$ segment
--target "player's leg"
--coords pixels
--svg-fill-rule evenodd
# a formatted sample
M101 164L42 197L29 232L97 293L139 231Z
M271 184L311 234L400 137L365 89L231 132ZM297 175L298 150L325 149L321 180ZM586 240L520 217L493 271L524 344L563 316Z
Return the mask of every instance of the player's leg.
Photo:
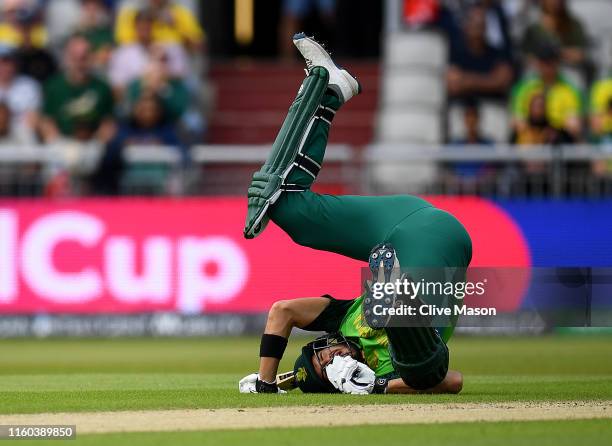
M466 270L472 259L472 247L471 238L462 224L452 215L435 207L431 207L415 213L396 227L387 239L396 249L399 262L403 269L412 269L412 279L417 281L424 280L429 282L454 283L465 281ZM455 299L449 300L447 296L430 295L424 298L425 302L448 306L461 302ZM456 320L456 316L450 325L436 325L442 338L446 342L451 337Z
M245 236L250 238L260 234L270 217L298 243L317 249L328 250L366 261L372 246L380 242L393 226L416 208L431 205L415 197L337 197L314 194L309 189L322 165L332 119L340 107L360 91L359 83L345 70L337 66L326 51L312 39L298 34L293 41L304 57L310 72L292 106L275 142L270 156L260 171L255 174L249 192L249 207Z
M269 219L267 213L269 206L273 204L285 190L293 190L290 181L294 180L292 173L298 170L310 173L313 179L318 172L317 162L303 154L303 148L307 142L313 138L315 133L320 133L319 124L322 120L324 111L321 107L323 96L328 86L329 75L327 70L321 67L314 67L303 82L297 96L292 104L277 136L267 160L260 170L254 173L252 181L248 191L248 212L244 232L245 238L252 238L260 234L265 228Z
M360 92L360 86L356 79L345 70L335 65L328 53L312 39L302 35L295 35L293 41L305 58L308 69L308 76L304 81L295 99L281 128L266 162L259 171L255 173L248 194L248 213L244 233L246 238L253 238L262 232L268 221L267 210L284 192L302 191L309 188L318 174L324 156L329 129L336 112L342 105Z
M397 226L388 239L393 246L403 272L407 272L412 280L416 282L423 280L427 283L454 283L465 280L465 272L471 259L471 240L463 227L452 215L435 208L426 208L412 215ZM447 377L449 356L446 343L452 334L456 320L446 320L444 326L437 329L432 326L413 327L390 326L385 329L389 339L391 356L394 366L406 384L418 390L430 389L440 384ZM427 303L434 303L440 306L454 305L456 301L445 296L431 296L422 299Z
M365 196L335 196L318 194L308 190L297 193L287 193L282 195L269 211L270 218L289 235L298 244L315 249L333 252L367 262L372 247L385 240L394 227L409 215L419 209L432 206L427 202L417 197L404 195L371 197Z

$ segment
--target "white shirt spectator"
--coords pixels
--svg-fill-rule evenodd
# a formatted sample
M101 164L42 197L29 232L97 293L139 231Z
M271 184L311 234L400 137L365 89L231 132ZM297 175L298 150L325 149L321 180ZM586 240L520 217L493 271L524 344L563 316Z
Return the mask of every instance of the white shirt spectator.
M12 118L11 123L12 132L22 143L31 143L35 141L34 123L33 116L40 109L42 100L42 94L40 86L34 79L24 76L18 76L7 86L0 86L0 102L7 105L11 113Z
M41 105L41 89L39 85L35 80L25 76L18 76L7 86L0 85L0 102L6 103L9 107L16 119L22 119L27 113L31 112L38 111Z
M112 86L116 88L125 88L132 81L141 77L150 63L152 58L150 49L140 44L136 43L122 46L115 50L110 62L109 73L109 79ZM184 78L188 75L188 57L186 52L182 46L178 45L163 45L166 61L171 77Z

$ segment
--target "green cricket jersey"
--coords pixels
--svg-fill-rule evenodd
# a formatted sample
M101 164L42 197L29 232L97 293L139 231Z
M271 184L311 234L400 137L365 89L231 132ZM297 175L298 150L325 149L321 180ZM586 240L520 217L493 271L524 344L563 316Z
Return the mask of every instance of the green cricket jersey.
M340 325L340 332L346 337L359 342L363 351L367 365L373 370L377 376L381 376L386 375L395 371L393 367L388 349L389 343L387 336L384 329L374 329L368 326L363 315L362 308L363 296L354 301L347 311Z

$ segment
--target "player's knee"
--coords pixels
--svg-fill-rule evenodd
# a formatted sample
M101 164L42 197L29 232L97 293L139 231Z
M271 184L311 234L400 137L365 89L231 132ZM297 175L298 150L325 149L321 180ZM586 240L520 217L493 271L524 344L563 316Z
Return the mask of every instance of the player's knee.
M438 387L444 382L448 374L448 349L444 343L440 343L439 348L431 355L420 360L409 363L402 362L392 357L393 365L406 385L411 387L416 390L420 390L424 391Z
M449 371L445 380L445 391L448 393L456 394L460 393L463 387L463 377L462 373L455 371Z
M313 222L309 219L305 210L309 209L310 205L308 203L307 192L301 193L289 193L283 194L275 204L270 209L268 214L273 222L289 235L292 240L297 244L303 246L309 246L311 242L313 227Z
M432 389L438 388L443 383L444 379L440 375L442 373L428 373L424 374L416 373L400 373L400 377L401 377L404 383L413 389L419 391L429 391Z
M288 300L279 300L274 303L271 307L268 314L268 321L272 320L281 319L285 320L291 318L292 311L290 301Z

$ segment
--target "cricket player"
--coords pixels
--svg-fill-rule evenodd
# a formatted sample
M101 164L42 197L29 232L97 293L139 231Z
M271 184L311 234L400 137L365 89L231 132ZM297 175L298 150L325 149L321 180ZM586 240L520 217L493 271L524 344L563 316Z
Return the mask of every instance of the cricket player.
M281 128L266 162L254 175L248 194L248 212L244 233L247 239L261 234L270 219L288 233L295 242L306 247L333 252L367 262L374 276L389 278L396 269L411 271L411 281L463 281L471 258L471 240L463 226L452 216L418 197L405 195L372 197L320 195L309 190L322 166L330 126L340 107L361 92L360 84L348 71L336 65L326 50L313 39L297 33L292 40L306 61L307 74ZM446 343L452 335L453 326L440 327L371 326L364 316L364 306L369 300L366 293L354 300L337 300L330 296L279 301L272 306L261 342L259 370L239 382L239 391L251 393L283 393L277 382L278 365L284 353L291 330L295 327L312 331L323 331L327 334L305 345L295 364L291 381L304 392L341 393L458 393L462 386L462 374L448 370L449 354ZM457 271L450 279L448 269Z

